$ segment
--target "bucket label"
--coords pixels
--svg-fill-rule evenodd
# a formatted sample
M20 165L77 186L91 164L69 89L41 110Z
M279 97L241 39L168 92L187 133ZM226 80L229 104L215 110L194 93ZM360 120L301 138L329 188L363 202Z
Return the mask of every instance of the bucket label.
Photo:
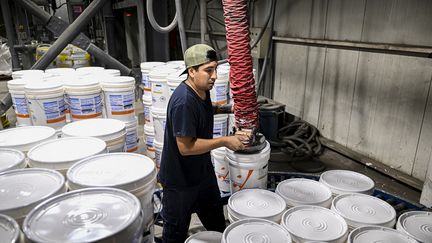
M151 121L150 122L151 116L150 118L151 113L150 110L150 106L149 108L146 104L144 107L144 115L145 121L146 123L150 123Z
M228 83L223 83L225 84L216 84L212 90L211 91L211 98L213 103L220 104L227 104L228 90Z
M113 115L122 115L129 114L134 112L134 92L129 92L131 93L119 94L113 94L108 95L108 100L109 104L110 112Z
M126 135L126 148L127 152L133 152L137 150L138 148L137 146L138 142L138 138L136 129L130 131L128 131Z
M219 137L226 136L227 134L227 120L226 122L216 123L216 122L214 123L213 132L213 138L217 138Z
M167 104L168 93L169 93L167 84L165 83L154 83L153 81L152 86L152 102L153 106L161 108L166 108Z
M252 189L254 188L267 189L267 176L268 168L266 164L264 167L257 169L251 169L239 168L231 166L229 167L230 172L231 188L232 193L233 193L242 189Z
M72 118L80 119L93 118L98 117L102 115L102 99L100 94L97 94L99 95L80 97L69 97L68 99L70 106Z
M59 100L42 102L46 118L46 123L50 124L51 123L56 123L65 120L65 112L64 114L65 108L65 104L64 99L57 99Z
M156 167L159 171L161 162L162 155L162 151L156 150L155 151L155 157Z
M149 78L148 74L144 74L143 72L142 77L142 84L144 88L144 92L151 92L152 90L151 83L149 82Z
M14 108L16 113L16 117L19 118L28 118L30 117L27 105L27 101L25 97L18 97L12 96L13 100Z

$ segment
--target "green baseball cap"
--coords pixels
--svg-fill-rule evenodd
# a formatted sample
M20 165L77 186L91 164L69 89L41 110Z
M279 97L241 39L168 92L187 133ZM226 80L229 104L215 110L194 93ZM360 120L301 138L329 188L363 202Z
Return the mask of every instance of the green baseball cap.
M188 69L188 68L199 65L207 63L213 61L217 61L217 57L216 52L213 48L208 45L204 44L197 44L190 47L185 51L184 56L184 60L186 68L186 70L181 74L186 74Z

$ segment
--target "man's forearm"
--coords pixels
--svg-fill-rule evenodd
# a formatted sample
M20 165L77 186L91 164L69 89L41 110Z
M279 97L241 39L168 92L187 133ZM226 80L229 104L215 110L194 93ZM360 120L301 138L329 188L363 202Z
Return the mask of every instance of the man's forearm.
M205 139L197 138L192 140L191 142L185 143L177 141L180 153L184 156L197 155L206 153L212 150L220 147L225 146L225 142L224 137L219 137L221 138Z

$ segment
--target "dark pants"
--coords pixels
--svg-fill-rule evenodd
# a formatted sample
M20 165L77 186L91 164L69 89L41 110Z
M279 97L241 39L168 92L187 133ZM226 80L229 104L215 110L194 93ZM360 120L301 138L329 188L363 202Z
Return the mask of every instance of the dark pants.
M162 211L163 225L162 243L183 243L187 237L187 233L189 228L192 213L196 212L204 227L209 231L215 231L222 232L225 228L225 220L223 212L223 207L218 186L214 180L211 182L207 182L198 186L180 189L168 188L163 188L163 197L162 201L163 207Z

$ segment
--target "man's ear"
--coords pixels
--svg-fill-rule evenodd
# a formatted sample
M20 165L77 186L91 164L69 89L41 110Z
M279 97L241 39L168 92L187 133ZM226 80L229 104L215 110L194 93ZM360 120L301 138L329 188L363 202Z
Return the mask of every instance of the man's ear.
M195 73L195 69L193 68L189 68L188 71L189 76L192 78L194 78Z

